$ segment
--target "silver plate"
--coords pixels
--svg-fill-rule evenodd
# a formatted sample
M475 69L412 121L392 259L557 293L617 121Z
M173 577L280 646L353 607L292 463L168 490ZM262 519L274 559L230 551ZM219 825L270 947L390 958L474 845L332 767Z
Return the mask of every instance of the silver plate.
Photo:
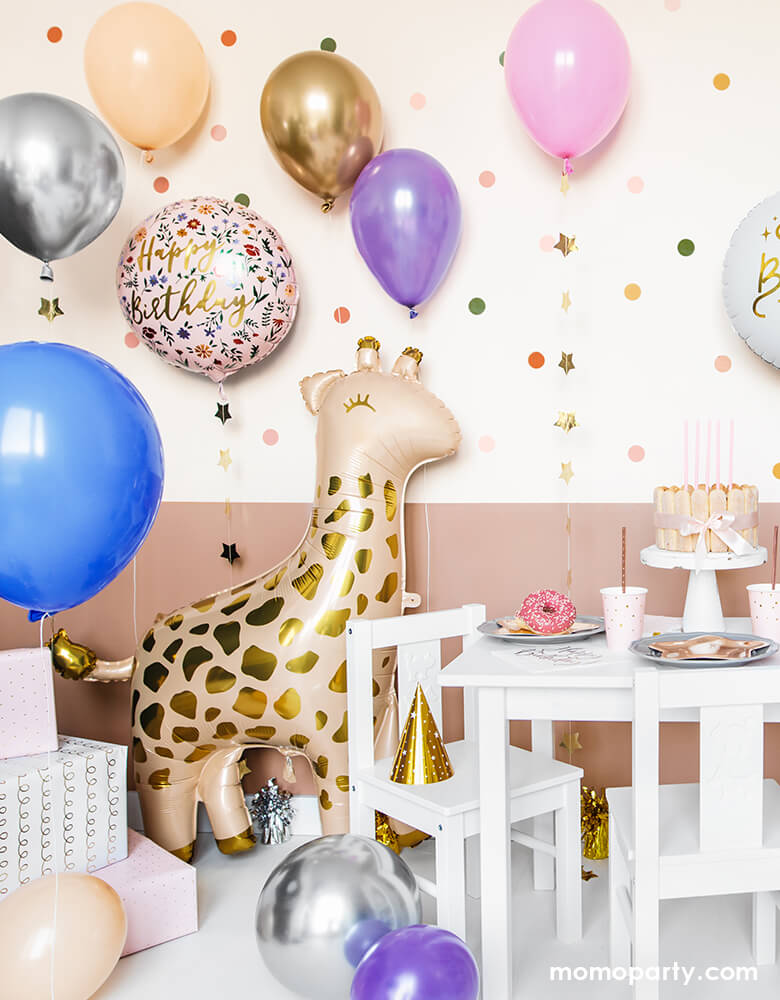
M592 624L593 628L572 634L543 635L526 633L514 634L499 633L498 620L489 620L478 626L478 630L483 634L515 643L530 645L548 645L582 640L604 632L604 620L600 617L577 615L576 622Z
M659 666L678 668L711 668L745 666L770 656L777 652L780 647L772 640L751 634L719 632L676 632L644 637L633 642L629 648L637 655L652 661ZM661 641L679 641L710 634L717 635L736 640L761 640L767 645L754 651L746 658L722 659L699 659L671 660L663 659L659 653L650 649L649 644Z

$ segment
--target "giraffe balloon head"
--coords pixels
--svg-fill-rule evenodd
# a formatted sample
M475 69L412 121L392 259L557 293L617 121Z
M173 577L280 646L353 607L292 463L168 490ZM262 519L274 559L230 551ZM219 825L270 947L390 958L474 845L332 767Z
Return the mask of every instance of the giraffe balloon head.
M301 390L308 409L319 417L317 433L319 474L326 473L366 459L391 468L394 475L405 479L419 464L453 455L462 437L457 424L448 408L421 384L419 374L422 352L414 347L407 347L398 358L390 372L383 372L379 356L380 343L374 337L365 337L358 342L356 370L349 374L339 369L316 374L301 380Z

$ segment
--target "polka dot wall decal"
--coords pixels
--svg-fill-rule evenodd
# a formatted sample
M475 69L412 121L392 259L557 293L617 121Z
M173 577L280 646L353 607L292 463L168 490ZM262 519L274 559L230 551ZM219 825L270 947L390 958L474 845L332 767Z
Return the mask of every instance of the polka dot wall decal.
M492 187L495 183L495 176L493 172L488 170L480 172L479 179L480 186L487 188Z
M645 451L643 447L639 445L632 445L628 450L628 456L629 460L636 463L642 461L645 457Z
M335 52L337 47L335 39L331 37L326 37L321 40L320 45L320 50L331 52Z
M502 51L499 55L498 60L499 64L503 67L504 66L505 52L506 51Z
M168 191L169 187L169 182L167 178L163 176L158 176L153 183L153 187L156 192L162 194Z
M279 439L279 432L272 428L268 428L263 432L262 439L265 444L269 446L273 446L277 444Z
M627 183L628 191L634 194L641 193L645 185L643 179L638 176L632 176Z
M637 300L641 294L641 289L639 285L635 283L628 283L624 289L624 294L627 299L631 301Z
M478 445L479 450L484 453L488 453L494 450L495 446L495 441L490 435L484 435L479 438Z
M667 11L674 12L680 9L681 4L680 0L665 0L664 5Z
M409 102L412 108L416 110L420 110L426 106L426 97L421 93L417 92L412 94Z
M729 76L724 73L719 73L714 76L712 83L716 90L723 91L729 88L731 81Z
M244 207L248 207L250 203L250 199L248 195L244 193L239 193L234 196L234 201L244 206Z
M226 138L227 134L226 128L220 124L216 124L211 128L210 133L213 140L220 142Z
M468 307L469 311L474 315L480 315L485 311L486 305L485 301L482 298L476 297L469 300Z
M678 253L682 256L687 257L693 255L695 248L695 244L690 238L683 238L678 242L677 247Z
M132 332L128 332L124 338L124 342L127 347L132 349L138 347L140 342L138 337Z
M774 477L780 480L780 463L778 463L773 466L772 472Z
M545 363L545 357L541 352L535 351L528 355L528 364L533 369L541 369Z
M63 33L61 28L57 26L53 26L48 29L47 33L47 37L48 41L52 43L56 43L60 42L63 36Z
M220 37L221 42L224 46L229 47L233 46L237 40L237 36L234 30L228 29L223 31Z
M544 252L552 252L556 241L554 236L549 234L541 237L539 244L540 249Z
M336 322L340 324L346 323L350 320L351 314L349 309L343 305L335 309L333 313L333 317Z
M725 373L731 370L732 364L730 357L726 355L718 355L714 361L714 368L720 373Z

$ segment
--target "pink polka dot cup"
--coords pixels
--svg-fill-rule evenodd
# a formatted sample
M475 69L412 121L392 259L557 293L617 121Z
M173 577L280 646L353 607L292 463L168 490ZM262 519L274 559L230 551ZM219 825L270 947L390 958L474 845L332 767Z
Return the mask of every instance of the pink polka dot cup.
M770 583L747 585L753 634L780 642L780 584L773 590Z
M607 648L612 651L626 650L632 642L642 637L643 632L647 589L642 587L626 587L625 593L620 586L601 589L605 625Z

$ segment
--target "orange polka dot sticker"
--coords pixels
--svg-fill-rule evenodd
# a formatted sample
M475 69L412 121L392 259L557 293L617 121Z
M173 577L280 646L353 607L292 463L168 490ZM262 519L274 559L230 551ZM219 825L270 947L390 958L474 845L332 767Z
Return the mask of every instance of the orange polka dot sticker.
M220 142L226 138L227 132L226 127L220 124L215 124L210 131L211 138L215 141Z
M124 338L124 342L127 347L131 349L137 348L140 344L140 340L135 333L131 331L126 334Z
M729 88L731 81L729 76L725 73L720 72L713 77L713 85L716 90L720 91L724 91Z
M236 44L237 38L236 32L230 29L223 31L220 37L221 43L226 47L231 47Z
M169 182L167 178L163 176L160 176L154 179L153 186L154 190L159 194L163 194L167 192L169 188Z
M772 472L775 479L780 479L780 463L776 463L773 467Z
M343 305L335 309L333 313L333 319L340 324L345 324L350 320L351 314L349 309Z
M481 186L485 188L491 188L495 183L495 175L492 171L486 170L481 172L478 179Z
M624 296L630 301L636 301L641 295L641 289L639 285L635 283L628 283L624 289Z
M51 26L47 32L47 38L50 43L57 43L61 41L63 36L62 29L58 26Z
M545 357L541 352L535 351L528 355L528 364L533 369L539 369L543 367L545 363Z
M725 373L731 370L732 364L730 357L726 355L718 355L714 361L714 368L720 373Z

